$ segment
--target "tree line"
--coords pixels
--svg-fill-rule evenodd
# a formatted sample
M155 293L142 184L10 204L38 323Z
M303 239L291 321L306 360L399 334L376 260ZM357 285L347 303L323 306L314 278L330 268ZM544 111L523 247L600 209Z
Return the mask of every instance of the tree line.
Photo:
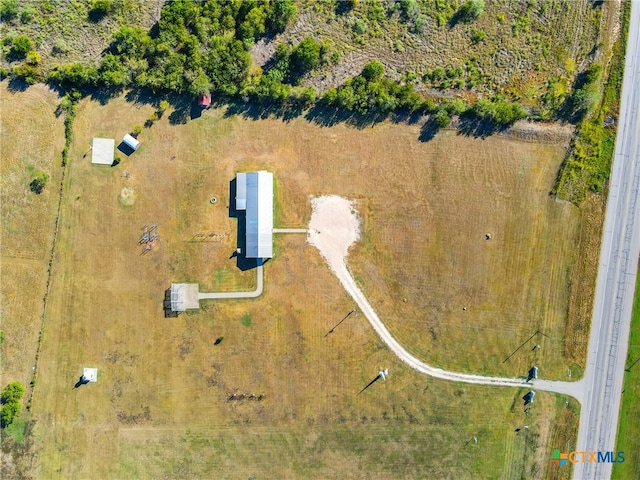
M402 83L388 78L381 63L376 60L365 65L361 73L336 88L330 88L320 99L315 88L299 86L301 78L320 67L340 59L329 53L329 46L308 36L295 45L280 43L272 60L264 69L252 67L249 50L257 40L283 32L296 15L294 0L208 0L201 2L176 0L166 4L156 25L147 32L137 27L123 26L114 33L112 42L98 66L89 66L78 63L61 65L53 69L45 80L38 72L39 59L29 38L14 38L9 52L13 59L25 59L21 65L14 67L13 74L29 83L48 80L68 91L104 87L111 89L136 88L159 94L169 92L196 95L207 93L230 97L237 96L248 97L260 102L297 103L307 106L320 102L327 106L359 114L389 114L393 112L435 113L438 127L448 126L452 115L466 114L480 120L506 125L526 116L528 112L522 106L504 101L480 100L468 107L462 100L448 100L437 104L431 99L426 99L416 92L410 82ZM479 15L483 6L482 2L470 1L463 5L464 17Z

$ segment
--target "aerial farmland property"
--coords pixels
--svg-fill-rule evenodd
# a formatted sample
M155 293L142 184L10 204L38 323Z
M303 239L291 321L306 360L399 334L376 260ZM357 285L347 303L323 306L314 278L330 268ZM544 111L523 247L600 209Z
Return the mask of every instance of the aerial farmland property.
M3 5L3 79L0 83L1 181L1 389L14 382L24 385L19 412L2 425L2 478L342 478L395 479L406 478L571 478L572 469L550 464L552 449L575 450L581 406L573 396L533 387L532 378L572 383L584 373L608 178L576 168L589 140L582 133L593 116L616 117L618 93L607 91L605 80L622 60L616 38L624 33L625 9L612 2L527 2L512 10L510 2L289 2L193 2L34 2L23 5L4 0ZM244 187L268 181L268 212L243 214ZM509 381L493 385L425 375L407 357L442 371ZM171 285L196 285L201 298L179 307ZM185 30L201 41L202 60L173 41ZM376 326L370 309L408 356L402 357ZM573 91L587 88L599 91L583 109ZM165 47L165 62L182 61L183 76L154 56ZM220 298L205 292L258 292L241 298ZM266 217L273 229L254 231L254 215ZM64 18L57 41L51 32L54 17ZM259 235L257 251L246 250L251 234ZM209 44L204 29L225 30ZM20 35L32 39L22 58ZM318 60L310 69L304 65L317 50ZM342 256L327 254L334 240ZM562 28L579 25L566 39ZM346 96L368 94L364 103ZM217 42L229 42L220 56ZM600 134L615 137L614 126Z

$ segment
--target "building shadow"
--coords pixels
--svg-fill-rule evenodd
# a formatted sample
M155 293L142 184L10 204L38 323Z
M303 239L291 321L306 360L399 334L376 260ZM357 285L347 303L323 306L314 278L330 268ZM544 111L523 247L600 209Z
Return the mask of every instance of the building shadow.
M179 316L179 312L173 311L171 307L171 287L165 290L163 304L164 318L175 318Z
M74 386L76 389L83 385L85 385L89 383L89 380L83 378L83 375L80 375L79 379Z
M190 111L189 116L191 120L196 119L201 117L203 112L204 108L198 105L196 101L194 101L191 105L190 107Z
M135 150L125 143L121 141L117 148L120 152L127 156L127 157L131 155Z

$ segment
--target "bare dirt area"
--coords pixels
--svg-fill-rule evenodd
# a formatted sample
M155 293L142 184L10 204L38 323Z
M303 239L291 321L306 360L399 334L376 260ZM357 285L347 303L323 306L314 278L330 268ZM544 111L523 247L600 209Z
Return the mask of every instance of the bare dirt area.
M214 109L183 125L170 125L168 113L139 136L140 149L114 167L91 165L87 150L93 136L119 139L135 125L144 123L155 109L116 98L105 106L85 99L79 105L67 174L45 331L32 410L43 473L46 478L203 477L350 478L416 478L428 470L437 478L480 478L500 471L511 477L543 478L550 428L560 412L550 396L542 395L528 418L523 415L521 398L527 391L462 385L425 378L406 367L379 341L366 320L358 313L327 334L355 305L305 235L275 234L275 256L265 264L265 291L253 300L202 301L200 310L165 319L162 300L172 281L198 282L204 291L243 289L254 287L255 272L238 270L232 254L236 247L236 220L229 217L229 183L238 171L265 169L275 174L275 226L305 228L312 214L311 198L330 193L352 199L361 219L361 238L348 250L351 273L397 339L418 357L448 368L479 373L525 374L533 355L545 376L564 370L562 342L568 280L580 217L575 207L553 201L548 194L568 142L539 144L498 136L480 140L445 131L426 144L418 141L419 127L386 123L359 130L341 124L327 129L301 119L251 121ZM536 353L525 350L504 365L500 362L537 328L560 340L548 341ZM145 225L157 224L160 242L146 254L139 242ZM98 367L98 383L74 388L83 367ZM356 395L382 368L390 368L390 378ZM525 421L531 424L526 442L514 433ZM518 461L505 465L506 453Z

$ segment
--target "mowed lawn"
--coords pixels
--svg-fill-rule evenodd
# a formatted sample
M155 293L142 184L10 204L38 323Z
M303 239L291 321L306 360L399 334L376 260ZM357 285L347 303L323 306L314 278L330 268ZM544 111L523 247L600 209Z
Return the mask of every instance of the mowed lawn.
M428 143L418 142L418 127L386 124L360 130L343 125L323 128L301 119L254 121L212 110L184 125L170 125L169 113L140 135L141 148L114 167L91 165L88 149L93 135L117 139L149 118L154 108L116 98L104 106L86 99L80 103L67 173L60 228L33 409L44 477L57 478L325 478L543 478L548 468L549 447L572 449L577 426L576 406L539 392L529 417L524 416L521 398L527 390L498 389L439 382L407 369L378 339L362 314L355 315L326 337L325 333L355 306L302 234L275 235L275 257L265 265L265 292L258 300L202 301L200 310L165 319L162 302L171 281L199 282L202 290L245 289L255 286L255 272L236 269L236 222L228 216L229 184L236 172L264 168L276 174L276 227L304 227L309 220L311 195L336 194L355 199L364 224L363 241L352 250L348 264L375 308L401 342L425 360L452 369L519 375L535 360L543 374L565 372L561 349L574 237L580 226L576 207L553 201L548 194L567 143L536 144L499 136L481 140L444 132ZM527 348L504 365L500 362L537 328L554 338L534 353ZM158 225L159 244L147 254L139 243L144 225ZM85 366L99 368L98 383L73 388ZM390 368L390 378L358 393L382 368ZM264 395L264 399L227 400L232 393Z
M28 387L23 404L30 398L34 367L42 318L48 271L60 190L61 168L61 153L64 143L63 120L54 116L58 95L41 84L23 92L9 90L6 82L1 82L0 89L0 326L4 339L0 351L0 377L3 389L9 382L16 381ZM8 479L17 469L25 473L32 470L33 463L29 446L24 444L23 432L28 416L25 409L11 431L2 433L3 460L0 475ZM42 193L36 194L29 189L36 170L45 171L51 178ZM14 457L5 454L13 451Z
M61 175L60 154L64 145L64 133L63 120L54 116L57 103L57 94L42 85L35 86L23 92L9 90L6 82L1 82L0 87L0 148L2 155L0 162L0 273L0 328L4 333L4 342L2 346L2 373L3 385L14 380L26 385L31 381L42 314L45 290L59 196ZM42 170L50 176L49 182L41 194L32 193L29 186L36 170Z

